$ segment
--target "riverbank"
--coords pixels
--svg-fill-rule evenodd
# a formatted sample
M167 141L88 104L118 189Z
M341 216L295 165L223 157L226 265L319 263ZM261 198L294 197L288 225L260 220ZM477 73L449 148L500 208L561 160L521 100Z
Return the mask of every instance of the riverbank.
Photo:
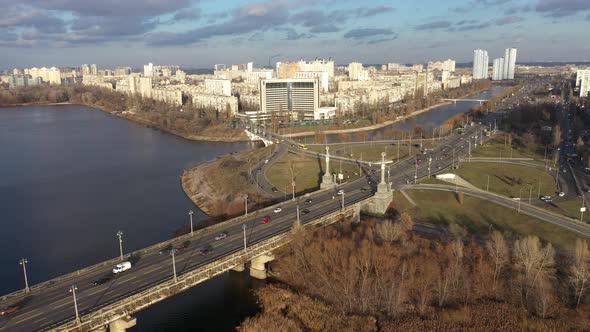
M230 154L214 160L197 164L185 170L181 176L181 185L184 192L196 206L210 217L227 219L242 214L244 210L244 195L248 196L248 206L251 211L270 204L270 198L260 193L256 184L250 178L250 171L254 165L269 157L275 146L268 147Z
M404 116L399 117L393 120L390 120L380 123L374 125L356 128L327 130L322 132L327 135L330 134L351 133L375 130L378 129L389 126L395 123L404 121L408 119L416 116L430 111L440 107L452 104L452 102L442 102L435 105L416 111ZM314 131L308 131L306 132L297 133L289 134L283 134L283 136L291 138L296 138L301 137L312 136L317 133ZM481 89L472 93L462 96L459 99L465 98L476 94L484 92L491 88L487 88L485 89Z
M185 139L195 141L222 142L234 143L241 142L249 142L250 140L243 130L228 130L227 126L223 125L215 125L207 128L202 132L215 133L215 135L186 134L167 128L162 128L159 124L138 116L130 112L121 112L113 111L99 105L83 103L64 102L56 103L51 103L35 102L33 103L22 103L0 106L0 108L17 107L44 106L53 106L78 105L92 108L127 120L136 123L172 134Z

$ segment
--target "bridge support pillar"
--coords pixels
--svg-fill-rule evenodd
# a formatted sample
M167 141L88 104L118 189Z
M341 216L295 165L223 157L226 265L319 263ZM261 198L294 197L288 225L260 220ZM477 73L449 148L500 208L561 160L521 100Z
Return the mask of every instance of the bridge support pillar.
M356 204L353 206L354 210L353 216L352 223L360 223L361 207L361 205L360 204Z
M107 330L108 326L103 326L99 328L93 330L93 332L107 332Z
M271 254L266 254L256 257L251 260L250 269L250 276L257 279L266 279L267 275L266 268L265 264L270 261L274 260L274 256Z
M112 332L125 332L126 330L127 329L135 326L137 321L136 318L130 317L132 316L127 316L127 317L119 319L109 324L109 331Z
M246 269L245 268L244 264L239 264L232 268L232 270L238 272L242 272Z
M337 185L333 179L331 174L330 173L330 164L329 166L330 159L329 148L330 147L326 146L326 152L325 159L326 167L325 172L322 178L322 183L321 181L320 188L323 189L333 188Z

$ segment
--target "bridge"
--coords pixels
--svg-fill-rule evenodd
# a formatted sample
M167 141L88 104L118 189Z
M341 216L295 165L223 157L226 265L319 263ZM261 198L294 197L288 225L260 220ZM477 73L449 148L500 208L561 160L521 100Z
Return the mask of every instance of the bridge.
M275 143L271 140L273 139L266 138L266 137L264 133L256 133L249 130L245 129L245 131L248 137L251 141L262 141L266 147Z
M229 270L244 271L248 264L251 277L264 279L267 275L265 264L274 259L273 251L290 241L290 234L296 224L305 227L331 224L345 219L359 221L361 209L373 213L384 213L392 198L392 193L382 180L378 187L373 183L369 185L365 177L353 182L336 187L335 183L327 183L317 192L291 200L184 235L114 259L32 286L28 291L22 290L0 297L0 308L16 304L20 307L19 311L0 321L0 331L107 331L123 331L137 324L132 314ZM132 262L132 269L114 276L111 269L122 260ZM96 285L92 283L105 277L109 278L106 282ZM178 248L174 256L169 254L170 248ZM216 236L222 233L227 237L216 241ZM272 220L265 224L260 221L268 216ZM279 213L274 210L278 207L282 208ZM325 160L329 164L329 154ZM385 169L382 165L382 176Z
M458 103L456 102L479 102L480 105L489 100L481 99L441 99L442 101Z

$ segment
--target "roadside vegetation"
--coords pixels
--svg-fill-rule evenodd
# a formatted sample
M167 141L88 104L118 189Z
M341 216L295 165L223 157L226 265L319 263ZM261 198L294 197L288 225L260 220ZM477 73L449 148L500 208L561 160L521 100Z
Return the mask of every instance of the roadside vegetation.
M228 154L213 161L195 165L184 171L181 180L183 190L202 210L212 217L224 220L242 214L245 208L244 196L248 194L249 208L250 212L271 202L269 198L260 193L256 184L249 175L252 169L262 160L267 159L273 152L276 146L272 145L265 148L255 149L240 153Z
M428 330L446 331L469 330L477 331L570 330L583 330L590 326L588 284L590 277L590 253L586 240L574 239L572 252L557 251L551 243L541 241L534 235L520 237L492 230L483 238L476 240L467 231L444 238L426 239L412 231L416 225L409 215L404 214L394 219L366 219L356 226L345 221L330 227L311 230L294 229L292 241L277 253L277 259L272 265L274 275L280 283L266 286L256 291L262 306L262 313L243 322L238 330L245 331L405 331Z
M523 236L533 234L545 241L553 243L557 248L571 250L578 235L555 225L541 221L518 212L480 199L459 193L442 192L425 190L409 190L405 192L418 206L413 206L398 192L394 192L394 202L396 210L408 213L417 222L446 226L455 232L461 232L465 231L477 236L485 236L492 229L509 232Z

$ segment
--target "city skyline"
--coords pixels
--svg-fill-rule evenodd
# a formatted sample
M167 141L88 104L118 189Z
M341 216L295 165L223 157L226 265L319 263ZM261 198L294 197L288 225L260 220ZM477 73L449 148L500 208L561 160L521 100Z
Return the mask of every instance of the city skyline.
M101 3L67 0L57 2L48 0L25 0L18 3L1 2L0 25L5 33L0 42L2 67L60 66L96 63L103 68L130 65L135 68L144 63L175 63L188 68L210 68L215 63L237 63L251 60L260 65L267 65L269 56L280 55L272 61L298 60L302 58L334 57L338 65L358 61L365 63L419 63L450 58L462 63L470 62L473 49L484 48L491 54L500 54L508 46L518 48L520 61L581 61L589 59L590 47L581 42L584 36L570 31L582 31L590 25L590 2L574 0L485 0L436 2L426 0L423 10L409 3L392 3L385 1L371 1L363 6L351 1L342 2L309 0L251 1L238 3L231 1L220 2L181 0L168 1L156 0L147 3L137 0ZM561 49L568 48L567 57Z

